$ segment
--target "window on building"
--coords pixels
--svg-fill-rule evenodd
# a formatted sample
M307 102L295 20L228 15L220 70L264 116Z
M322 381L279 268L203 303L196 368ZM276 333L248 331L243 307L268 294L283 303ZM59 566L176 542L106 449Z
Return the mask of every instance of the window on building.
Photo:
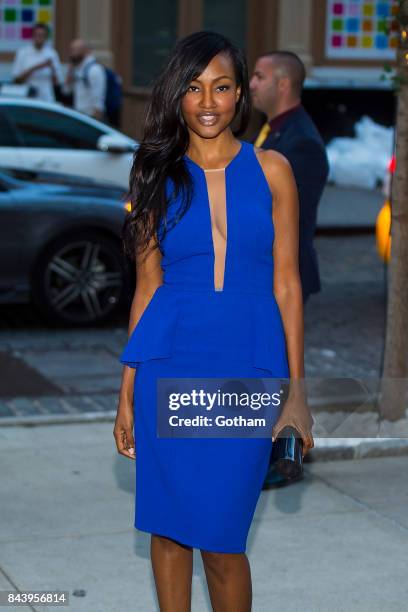
M133 59L132 74L133 85L143 87L150 86L153 80L160 70L177 39L178 9L178 0L150 0L146 2L141 0L134 0L133 11L133 44L132 55Z
M220 0L204 0L203 7L203 29L215 31L228 37L244 51L246 48L247 1L248 0L223 0L221 3Z

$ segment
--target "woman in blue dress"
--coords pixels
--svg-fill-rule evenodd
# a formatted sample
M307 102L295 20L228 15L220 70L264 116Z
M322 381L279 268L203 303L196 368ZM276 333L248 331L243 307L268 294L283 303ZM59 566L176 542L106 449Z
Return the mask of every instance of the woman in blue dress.
M247 127L251 108L247 69L244 54L223 36L212 32L197 32L179 41L154 85L146 117L143 137L135 156L130 178L131 209L124 227L124 244L129 255L135 257L137 282L129 320L129 338L120 359L124 366L114 434L118 452L136 462L135 528L151 533L151 558L160 610L182 612L190 610L193 548L200 549L213 610L247 612L252 606L251 572L246 552L247 536L268 466L274 436L286 425L295 425L304 440L304 454L313 446L312 421L299 384L304 376L303 349L303 308L298 266L298 207L297 190L289 162L279 153L254 149L253 145L237 138ZM289 378L288 399L269 437L159 437L157 429L164 409L158 400L157 381L178 378Z

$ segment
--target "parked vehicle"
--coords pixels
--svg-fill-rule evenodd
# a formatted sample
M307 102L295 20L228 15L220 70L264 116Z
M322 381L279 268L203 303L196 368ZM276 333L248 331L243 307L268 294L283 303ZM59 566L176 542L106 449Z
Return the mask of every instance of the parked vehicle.
M37 171L42 170L63 173L107 182L127 188L134 150L137 148L137 142L104 123L57 103L48 103L25 97L16 97L0 96L0 167L18 167L22 169Z
M81 326L101 323L113 316L129 297L129 268L123 253L120 236L127 209L123 189L106 184L59 174L29 172L25 170L0 168L0 303L22 303L32 301L50 322L68 323Z

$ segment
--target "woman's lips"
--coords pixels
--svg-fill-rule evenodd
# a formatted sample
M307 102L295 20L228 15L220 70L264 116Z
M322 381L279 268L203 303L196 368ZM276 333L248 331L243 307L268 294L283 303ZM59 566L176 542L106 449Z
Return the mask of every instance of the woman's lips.
M218 121L219 119L219 115L215 114L205 114L201 115L198 115L198 121L204 126L211 126L215 125Z

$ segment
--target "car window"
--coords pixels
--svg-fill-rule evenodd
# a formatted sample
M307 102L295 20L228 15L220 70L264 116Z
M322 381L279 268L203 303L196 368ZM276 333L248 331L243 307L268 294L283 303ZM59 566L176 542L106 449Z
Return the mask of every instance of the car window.
M5 114L0 107L0 147L15 147L21 145L18 135L17 131L12 123Z
M2 106L3 111L9 120L15 127L21 139L21 146L38 148L79 149L96 149L97 140L105 132L77 119L64 114L48 110L25 106Z

